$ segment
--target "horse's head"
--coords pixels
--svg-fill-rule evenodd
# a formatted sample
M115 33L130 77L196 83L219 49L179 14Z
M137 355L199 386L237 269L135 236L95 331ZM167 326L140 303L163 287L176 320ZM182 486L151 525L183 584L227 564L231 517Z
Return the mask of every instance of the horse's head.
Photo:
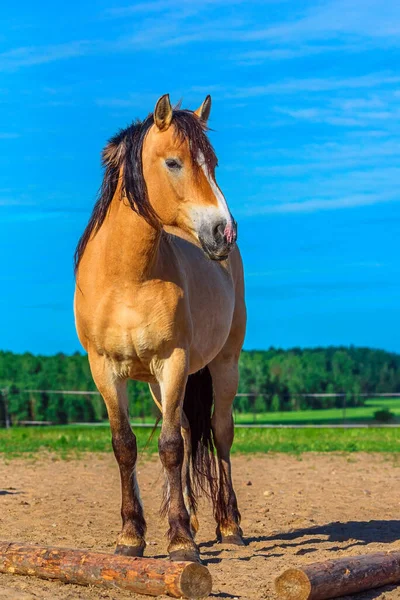
M195 112L172 109L168 95L164 95L158 101L155 108L153 125L149 129L143 142L142 155L143 176L146 183L148 198L159 220L166 225L177 226L198 238L206 254L213 260L225 260L235 244L237 235L237 228L226 201L215 179L216 155L206 135L207 123L211 107L211 99L209 95Z

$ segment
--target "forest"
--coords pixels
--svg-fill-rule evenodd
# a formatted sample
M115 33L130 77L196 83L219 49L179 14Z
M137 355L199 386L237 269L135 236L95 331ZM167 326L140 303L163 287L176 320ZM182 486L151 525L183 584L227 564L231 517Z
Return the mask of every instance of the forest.
M345 394L347 406L358 406L363 404L365 397L361 394L387 393L400 392L400 355L376 349L351 347L329 347L307 349L295 348L288 350L271 348L267 350L243 351L240 360L240 379L239 394L235 401L235 411L240 412L292 411L296 410L330 408L342 405L343 397L308 397L303 394ZM0 350L0 422L4 421L6 408L12 423L24 421L48 421L58 424L101 421L107 418L104 402L98 395L87 395L62 394L63 390L84 391L96 391L86 355L78 353L67 355L60 353L53 356L40 356L27 353L22 355ZM157 414L146 383L131 381L128 386L131 417L142 418ZM49 394L45 390L57 390L61 393ZM43 390L37 392L27 390Z

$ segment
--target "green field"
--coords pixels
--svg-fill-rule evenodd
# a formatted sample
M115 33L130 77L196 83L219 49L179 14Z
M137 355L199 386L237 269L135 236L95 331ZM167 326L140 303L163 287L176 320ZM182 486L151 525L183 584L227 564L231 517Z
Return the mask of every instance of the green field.
M374 412L383 409L388 409L396 416L394 423L400 423L400 398L370 398L365 401L364 406L356 407L348 407L345 411L341 408L279 412L245 413L240 413L236 411L234 417L236 424L257 424L261 425L266 424L294 424L316 424L320 425L339 424L345 423L350 424L374 424ZM141 419L139 418L135 419L136 422L150 424L154 423L154 417L147 416Z
M346 408L345 411L341 408L284 412L273 412L259 413L255 415L248 413L235 413L235 422L238 424L335 424L339 424L344 422L349 424L356 423L373 423L375 411L386 408L396 415L395 422L400 422L400 398L372 398L366 400L364 406Z
M256 415L239 413L235 415L236 424L319 424L327 427L315 429L287 429L237 428L233 452L241 453L288 452L294 453L311 452L354 452L358 451L375 452L400 452L400 428L383 428L373 427L375 411L384 408L390 409L396 416L396 420L400 423L400 399L368 399L363 407L347 408L345 416L345 423L367 423L371 425L368 429L353 429L329 428L329 424L343 424L343 409L335 409L266 413ZM108 424L75 426L71 425L46 427L14 427L8 430L0 429L0 453L8 457L23 455L34 455L41 450L64 457L68 457L85 452L111 452L110 430ZM149 442L151 430L133 426L141 453L157 453L158 430ZM153 423L155 418L147 417L146 422Z
M244 428L236 430L233 453L242 453L288 452L293 453L312 452L400 452L400 429L395 428L391 429L374 428L362 429L333 429L328 427L321 429L280 429ZM36 428L27 428L15 427L8 430L0 429L0 452L6 457L34 455L39 452L47 451L65 458L87 452L112 452L109 426L100 426L63 426ZM136 433L141 452L152 453L157 452L157 432L146 448L151 430L137 428Z

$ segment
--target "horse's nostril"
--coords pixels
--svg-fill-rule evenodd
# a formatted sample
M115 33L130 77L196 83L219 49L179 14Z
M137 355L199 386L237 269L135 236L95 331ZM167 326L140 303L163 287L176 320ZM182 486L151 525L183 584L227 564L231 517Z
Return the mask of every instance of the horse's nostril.
M216 225L215 225L213 229L213 233L214 239L223 238L224 236L225 225L221 222Z

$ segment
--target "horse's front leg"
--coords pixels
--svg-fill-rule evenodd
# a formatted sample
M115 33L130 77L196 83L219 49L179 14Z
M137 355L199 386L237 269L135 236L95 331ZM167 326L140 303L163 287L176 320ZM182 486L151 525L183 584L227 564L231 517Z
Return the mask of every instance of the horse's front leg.
M168 499L169 541L168 552L172 560L199 561L199 552L191 534L190 519L185 503L182 487L182 467L184 460L184 441L181 433L182 413L182 408L187 379L187 360L183 352L176 350L163 366L160 383L163 421L159 442L159 450L160 458L166 474L168 489Z
M191 531L194 539L199 528L199 524L196 514L196 510L197 504L193 493L191 477L191 462L192 448L190 426L189 422L184 412L182 410L181 421L181 432L184 443L184 455L182 469L182 481L184 500L186 508L189 514L190 520ZM162 411L162 403L160 386L157 384L149 384L150 391L154 401L161 413Z
M117 540L116 553L131 556L142 556L146 545L145 540L146 525L136 476L137 446L136 437L132 431L129 421L126 381L116 378L111 367L104 357L89 353L89 360L93 377L97 387L104 399L108 412L112 436L112 445L120 472L122 502L121 506L122 528Z

